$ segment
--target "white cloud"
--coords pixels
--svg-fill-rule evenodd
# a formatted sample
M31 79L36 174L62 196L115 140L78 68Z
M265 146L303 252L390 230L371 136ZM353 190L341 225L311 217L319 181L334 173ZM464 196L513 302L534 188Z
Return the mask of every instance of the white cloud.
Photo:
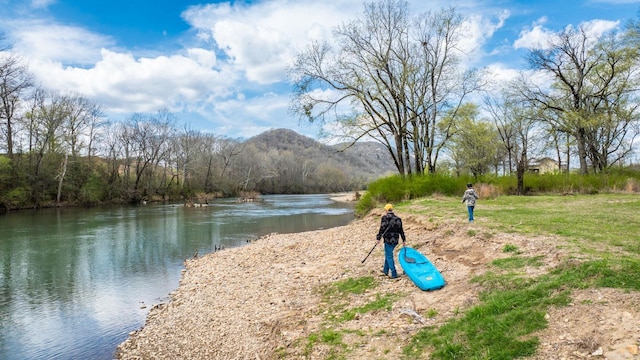
M520 72L518 70L504 66L504 65L499 63L495 63L487 66L487 71L490 79L500 84L505 84L509 82L518 78Z
M239 137L248 138L259 134L267 130L275 128L289 128L304 134L310 129L305 129L298 126L298 120L292 118L287 114L289 98L287 94L279 94L270 92L262 96L247 98L242 94L238 94L237 99L230 99L223 101L217 101L209 111L209 128L217 133L227 134L231 137Z
M499 13L496 22L480 14L467 17L463 26L463 31L460 45L461 49L473 59L478 60L482 57L482 48L493 36L496 31L504 26L505 21L509 18L511 12L504 10Z
M263 2L250 6L236 4L232 6L228 3L215 4L193 7L183 13L183 17L195 28L199 30L202 37L210 37L236 68L244 73L248 80L260 84L267 84L281 81L286 78L286 69L299 50L313 39L328 39L334 26L352 17L354 13L363 6L359 1L302 3L297 1L277 1Z
M235 78L228 70L213 70L211 66L213 59L209 51L201 49L190 49L189 54L196 59L181 55L161 56L153 58L135 58L132 54L115 52L105 49L101 51L101 59L91 68L64 67L60 63L40 60L31 69L47 88L62 90L73 90L99 102L108 112L154 112L163 107L175 109L185 102L198 103L212 96L217 97L229 97Z
M363 4L360 0L349 0L334 2L318 2L287 0L262 1L252 5L236 3L232 5L228 2L190 7L182 15L185 20L198 30L201 38L213 41L218 49L228 60L235 67L246 76L247 80L259 84L269 84L286 80L286 69L299 51L313 40L331 40L333 27L349 21L362 14ZM510 15L509 11L499 9L496 21L480 15L472 15L465 20L465 32L460 44L461 48L472 56L478 55L482 46L493 36L494 32L502 27ZM438 11L446 4L434 2L428 5L416 1L409 8L416 13L428 10Z
M254 86L286 81L286 68L301 49L313 40L332 40L332 31L335 26L350 21L363 12L363 3L359 0L336 2L315 2L278 0L261 2L253 5L224 3L195 6L182 13L182 17L199 33L199 37L215 44L219 62L224 61L244 75ZM242 95L236 100L216 101L213 118L221 130L237 127L239 114L249 119L255 119L259 125L243 124L244 136L251 136L273 127L282 127L285 123L298 124L298 120L287 114L288 94L272 97L267 96L255 98ZM504 24L511 14L505 10L493 11L494 17L473 16L465 20L466 33L461 38L461 47L472 56L480 55L481 48ZM414 14L427 10L439 11L445 3L438 5L434 3L427 6L420 1L410 6Z
M57 61L68 64L79 64L83 65L92 64L100 58L100 48L112 46L113 42L109 37L93 33L81 28L40 21L28 21L22 22L14 21L12 25L12 37L15 42L17 51L51 61Z
M594 20L582 23L583 28L587 31L588 34L598 37L619 27L621 21L613 21L596 19Z
M519 38L514 43L514 48L517 49L523 48L528 49L541 48L543 49L549 46L551 40L556 36L556 32L549 29L544 28L544 23L546 22L546 18L541 18L533 24L531 28L522 31ZM613 21L596 19L591 21L581 22L578 26L585 30L590 38L597 38L606 33L615 29L620 26L620 21ZM567 25L566 29L571 29L574 25Z
M194 60L199 64L205 67L213 68L217 64L217 59L215 53L209 50L198 48L191 48L186 50L190 58Z
M109 113L153 112L165 107L175 112L193 112L218 131L248 137L274 127L296 127L299 121L287 113L290 93L276 94L265 85L287 82L286 68L301 49L313 40L331 40L333 28L362 14L363 4L362 0L347 0L327 2L288 0L275 0L252 3L233 3L227 2L190 7L181 15L211 48L207 49L201 45L183 49L182 53L140 56L118 48L111 37L89 32L83 28L64 25L46 20L18 22L12 27L22 53L30 54L30 68L45 87L61 91L74 90L97 102ZM481 47L503 26L510 13L503 11L492 19L477 14L465 20L466 32L462 39L461 47L474 56L479 54ZM411 9L415 14L427 10L439 11L445 3L434 2L427 4L412 0ZM40 0L40 5L47 6L47 0Z
M514 43L513 46L516 49L526 49L543 48L547 47L551 38L555 36L554 32L543 27L547 20L545 16L535 21L532 27L521 31L520 36Z

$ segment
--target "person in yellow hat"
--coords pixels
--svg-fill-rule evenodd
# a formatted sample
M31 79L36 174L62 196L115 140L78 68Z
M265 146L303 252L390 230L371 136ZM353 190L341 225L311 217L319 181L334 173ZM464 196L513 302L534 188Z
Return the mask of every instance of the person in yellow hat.
M381 219L381 224L376 237L377 242L384 238L384 243L385 259L383 269L383 273L388 276L390 271L392 280L398 278L397 272L395 266L393 254L394 249L397 245L401 236L404 247L406 243L406 238L403 230L402 221L393 211L393 204L386 204L384 208L386 212Z

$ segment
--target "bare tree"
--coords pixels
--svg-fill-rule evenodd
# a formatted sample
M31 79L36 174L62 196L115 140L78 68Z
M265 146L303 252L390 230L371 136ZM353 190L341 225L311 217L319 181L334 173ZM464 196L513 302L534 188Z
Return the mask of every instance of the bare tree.
M74 94L67 95L69 106L67 119L64 124L65 131L64 132L65 140L69 146L70 155L75 159L83 148L87 146L87 155L90 157L93 138L94 135L103 122L103 114L99 105L92 101L80 95Z
M298 55L289 73L296 84L290 111L310 121L333 122L340 127L353 142L368 136L385 145L401 175L425 172L425 165L429 171L435 171L439 151L451 135L436 124L445 113L459 106L466 95L476 88L476 77L459 72L455 51L461 28L461 18L451 9L433 14L425 14L412 20L407 2L400 0L384 0L366 5L363 16L336 29L334 35L338 48L334 51L328 43L313 43Z
M154 174L153 170L157 170L159 164L166 159L166 155L170 149L170 144L169 139L173 136L175 116L166 110L161 110L154 116L146 116L138 114L131 117L132 135L136 145L135 152L135 181L131 194L131 200L137 202L143 198L151 187L151 182ZM147 182L143 188L143 180Z
M27 117L30 121L30 146L33 146L33 153L29 153L32 160L33 169L31 185L32 191L32 198L35 204L39 203L38 197L40 193L44 191L44 188L40 181L47 177L42 175L42 166L46 154L60 154L65 152L62 127L69 114L69 102L67 98L56 92L39 91L34 98L32 110ZM66 159L62 166L61 173L57 174L58 180L58 187L60 187L66 170Z
M495 124L501 142L507 154L509 172L512 173L515 164L515 170L517 181L517 194L524 194L525 190L524 185L524 175L528 168L529 158L535 144L534 137L534 133L539 120L534 110L531 109L525 99L518 97L518 93L515 89L519 88L523 82L522 77L510 83L498 96L485 98L485 107L489 113L491 118Z
M12 159L14 152L14 147L15 125L17 118L20 105L25 99L26 91L33 86L32 79L21 59L16 55L10 52L0 50L0 120L2 124L0 127L1 133L4 137L8 156Z
M484 100L485 107L496 125L496 129L506 153L507 160L506 173L511 174L514 170L515 164L517 157L516 151L518 140L517 121L518 117L514 116L514 102L503 94L495 97L486 96Z
M558 34L546 49L537 49L530 52L529 61L533 68L551 76L554 82L552 87L546 88L530 85L524 94L527 99L546 113L543 118L559 131L569 134L576 140L581 175L589 172L589 161L594 171L598 172L604 170L611 162L613 156L614 161L629 154L631 144L637 133L636 125L639 119L637 102L638 60L637 51L628 47L613 34L598 36L584 27L578 29L568 28Z
M121 141L124 137L119 133L125 130L125 126L120 123L116 123L108 125L105 129L103 138L104 154L107 160L107 178L106 182L108 186L107 191L109 199L117 197L124 186L121 175L128 168L124 164L127 160L128 150L121 145L123 145ZM121 170L120 164L123 165Z
M459 42L463 23L463 19L452 7L437 13L429 13L420 17L417 25L418 31L418 39L422 48L421 71L416 73L417 77L410 82L412 99L411 111L413 115L410 122L412 130L410 138L415 148L416 168L417 172L422 172L426 169L431 173L436 172L436 165L441 151L455 132L456 124L454 120L458 118L457 112L464 108L464 104L469 95L481 89L483 85L481 78L481 72L474 69L462 70L460 63L460 56L464 54L459 50ZM448 121L441 121L443 117L448 117Z

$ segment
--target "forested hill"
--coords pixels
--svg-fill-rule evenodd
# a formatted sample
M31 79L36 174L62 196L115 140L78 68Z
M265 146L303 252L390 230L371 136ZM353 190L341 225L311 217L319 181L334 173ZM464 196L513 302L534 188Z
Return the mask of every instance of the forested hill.
M298 163L311 162L317 167L323 167L334 166L347 177L369 181L373 180L379 177L395 173L397 170L387 150L382 144L375 142L359 142L351 146L346 143L337 144L329 146L289 129L275 129L264 132L245 141L247 145L251 144L262 151L283 156L292 155Z

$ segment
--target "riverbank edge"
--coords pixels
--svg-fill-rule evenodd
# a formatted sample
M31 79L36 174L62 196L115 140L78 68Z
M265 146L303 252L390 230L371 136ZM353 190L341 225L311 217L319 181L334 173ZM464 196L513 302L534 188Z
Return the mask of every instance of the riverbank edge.
M192 295L194 283L201 295L205 289L200 284L208 284L207 291L213 296L221 291L221 284L230 284L229 278L236 279L232 282L237 286L237 280L248 275L228 270L233 264L226 262L230 259L242 258L240 267L244 268L262 263L274 263L260 258L277 243L305 247L309 255L309 245L315 246L322 243L329 233L332 240L336 238L335 233L344 234L362 233L358 224L365 220L355 217L349 224L333 228L295 233L266 235L240 246L185 260L180 282L177 288L169 294L167 301L153 305L148 314L144 325L139 329L131 332L125 341L118 345L113 358L122 359L132 359L161 358L172 359L178 353L184 358L209 358L213 355L208 352L203 356L183 350L165 358L163 350L145 350L149 345L145 339L153 338L156 344L167 343L175 340L176 331L167 331L174 326L167 325L176 321L166 318L169 312L174 313L168 317L177 316L181 318L197 317L197 315L185 315L193 312L198 306L184 307L185 300L191 298L188 302L194 302ZM332 201L348 203L356 202L363 192L354 191L327 194ZM238 354L242 351L235 348L230 352L215 353L214 358L245 359ZM225 342L232 337L227 331L224 339L208 340L215 343ZM197 345L199 341L188 340L189 348L204 348ZM246 289L236 290L227 289L226 294L240 293ZM239 344L247 339L235 338L230 344ZM323 256L316 254L311 257L323 261ZM290 255L296 253L287 250L285 245L283 251ZM253 345L259 349L262 345L262 340ZM184 328L182 334L193 333ZM222 276L215 276L211 279L212 273L218 273ZM209 314L216 313L215 309L210 309ZM179 320L182 325L189 321ZM264 272L269 269L262 269L257 272ZM219 311L230 312L228 308ZM235 298L227 300L232 303ZM266 314L260 318L268 318ZM235 353L236 357L228 357ZM366 228L372 227L366 224ZM313 252L321 250L317 248ZM255 315L256 311L251 311Z

